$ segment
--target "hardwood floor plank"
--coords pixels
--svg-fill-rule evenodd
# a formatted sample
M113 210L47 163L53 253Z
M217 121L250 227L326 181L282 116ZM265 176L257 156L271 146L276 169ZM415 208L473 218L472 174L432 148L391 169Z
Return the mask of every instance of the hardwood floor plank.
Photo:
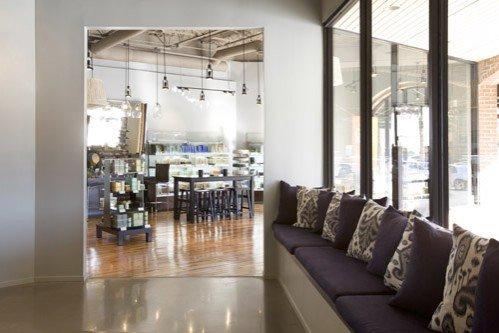
M89 219L87 232L86 269L89 277L167 277L190 276L263 276L263 205L255 205L255 217L251 219L246 215L241 219L221 220L214 222L186 223L184 215L180 221L174 222L172 212L163 212L155 214L150 214L150 223L153 230L152 242L146 244L144 235L132 236L125 240L124 246L116 246L116 236L104 233L102 239L96 238L95 225L100 219Z

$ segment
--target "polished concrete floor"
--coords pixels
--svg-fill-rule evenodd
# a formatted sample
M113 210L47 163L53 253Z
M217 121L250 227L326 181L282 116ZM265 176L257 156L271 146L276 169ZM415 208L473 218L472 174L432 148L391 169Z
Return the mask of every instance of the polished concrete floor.
M90 279L85 284L72 282L60 283L44 283L12 287L0 289L0 332L184 332L188 333L229 332L246 333L244 332L292 333L304 331L278 282L248 277L223 278L217 277L190 277L186 278Z

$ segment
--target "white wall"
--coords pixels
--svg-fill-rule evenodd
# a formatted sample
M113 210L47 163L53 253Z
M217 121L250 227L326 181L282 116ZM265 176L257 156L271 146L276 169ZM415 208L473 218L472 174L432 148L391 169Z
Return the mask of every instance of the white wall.
M0 15L0 111L2 119L0 123L0 151L2 156L0 166L0 222L2 229L0 236L0 286L3 286L31 281L34 273L35 213L35 143L34 139L35 109L35 0L9 0L1 2Z
M159 102L162 106L163 116L158 119L153 116L152 108L156 102L156 74L149 71L155 71L156 66L140 63L131 63L131 69L142 69L147 71L132 70L130 77L132 92L132 99L148 104L148 114L146 124L147 132L162 131L189 131L216 132L224 135L228 142L238 148L245 147L246 133L264 133L264 106L255 104L258 93L257 70L258 66L260 70L260 89L263 98L264 84L263 64L246 63L246 82L248 89L248 95L240 94L243 80L243 67L241 62L230 62L228 72L215 72L215 79L203 81L204 87L208 88L237 90L236 96L219 92L206 91L206 101L202 103L198 101L200 91L194 90L182 93L172 88L178 85L196 87L201 87L200 70L197 70L167 66L166 70L171 89L167 91L159 89L158 98ZM124 70L125 64L121 62L95 59L94 64L94 76L103 80L108 99L119 100L124 100L125 74ZM161 87L163 75L159 74L157 85ZM164 70L160 65L160 71Z
M84 220L84 165L84 123L84 27L208 27L212 28L235 27L263 27L265 35L264 49L266 86L265 105L266 165L265 226L266 270L271 275L272 260L270 225L276 213L278 180L282 179L305 185L320 185L322 181L322 37L320 1L304 0L215 0L211 1L193 0L174 1L154 0L73 0L47 0L36 2L36 42L38 46L36 56L37 90L36 155L36 228L35 274L42 279L71 279L83 276Z
M237 144L238 148L244 148L246 140L246 133L263 133L264 125L264 104L258 106L256 103L258 93L257 74L258 66L260 69L260 88L262 99L264 99L264 65L262 64L259 66L255 63L246 63L246 83L248 91L247 95L241 95L240 93L242 88L243 78L243 67L241 62L231 62L231 78L237 82L237 89L238 93L237 98L237 126Z

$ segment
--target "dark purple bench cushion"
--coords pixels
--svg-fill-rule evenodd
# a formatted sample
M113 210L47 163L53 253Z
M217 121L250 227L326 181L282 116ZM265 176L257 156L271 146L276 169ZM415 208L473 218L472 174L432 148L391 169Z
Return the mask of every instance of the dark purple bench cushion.
M366 271L366 264L356 259L346 256L346 252L330 247L311 247L305 248L298 248L295 252L295 256L310 275L329 297L333 301L338 297L344 295L385 294L393 294L392 290L384 285L382 278L371 274Z
M427 328L429 321L410 312L388 305L391 296L387 295L359 295L355 296L343 296L338 298L335 303L337 310L348 325L357 333L374 333L378 332L387 333L414 332L433 332Z
M275 238L292 254L294 253L296 248L303 247L318 247L331 246L332 244L328 240L324 239L319 235L310 230L305 229L288 225L274 223L272 226L274 233Z

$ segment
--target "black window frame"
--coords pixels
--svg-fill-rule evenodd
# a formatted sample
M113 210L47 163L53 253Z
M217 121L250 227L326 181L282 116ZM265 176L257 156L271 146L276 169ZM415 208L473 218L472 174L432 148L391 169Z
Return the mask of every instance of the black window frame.
M430 218L435 222L448 228L449 202L448 139L448 54L447 46L448 34L448 0L430 1L428 6L429 24L428 79L429 87L430 139L429 192L430 198ZM361 194L371 197L373 184L372 177L372 36L372 0L358 0L360 11L360 146L360 180ZM356 2L356 0L345 0L329 17L323 24L324 34L324 139L324 185L334 186L334 178L333 103L333 61L332 34L334 22Z

